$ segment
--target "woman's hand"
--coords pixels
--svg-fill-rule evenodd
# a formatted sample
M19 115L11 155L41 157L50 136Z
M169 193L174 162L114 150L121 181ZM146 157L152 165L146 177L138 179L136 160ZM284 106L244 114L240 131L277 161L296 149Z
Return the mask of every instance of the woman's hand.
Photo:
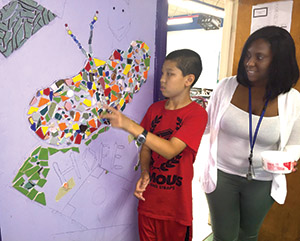
M292 172L296 172L298 168L297 165L298 167L298 162L300 159L299 160L294 162L293 164L293 168Z

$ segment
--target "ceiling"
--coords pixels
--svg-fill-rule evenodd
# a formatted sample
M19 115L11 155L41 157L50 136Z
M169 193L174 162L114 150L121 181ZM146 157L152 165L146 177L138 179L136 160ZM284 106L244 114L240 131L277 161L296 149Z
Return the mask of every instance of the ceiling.
M174 0L172 1L169 0L168 15L170 17L172 17L182 15L188 15L200 12L197 10L187 9L183 7L185 3L181 6L179 5L181 4L174 4ZM206 6L209 5L215 6L218 8L225 8L225 0L177 0L177 2L194 2L195 3L200 2L197 4ZM200 4L203 3L205 4Z

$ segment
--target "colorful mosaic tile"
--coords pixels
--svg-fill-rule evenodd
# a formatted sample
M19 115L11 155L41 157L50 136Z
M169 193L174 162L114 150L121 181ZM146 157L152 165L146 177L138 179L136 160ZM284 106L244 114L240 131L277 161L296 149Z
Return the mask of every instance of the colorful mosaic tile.
M14 0L16 1L11 1L0 10L0 52L6 57L10 56L12 52L13 52L19 48L34 34L41 28L46 25L54 19L56 15L42 6L36 2L32 0Z
M133 94L137 92L146 80L148 74L150 62L149 48L143 41L133 41L126 51L118 50L114 50L111 56L105 61L93 57L88 53L86 63L79 73L70 78L62 79L57 81L50 86L39 90L30 102L30 107L28 111L28 118L31 130L35 132L38 137L52 145L58 146L64 144L70 145L75 144L80 144L91 139L93 135L102 124L108 124L107 120L100 119L99 116L101 112L105 111L103 106L107 105L115 107L122 111L131 100L133 98ZM82 51L85 51L72 33L67 29L68 32Z

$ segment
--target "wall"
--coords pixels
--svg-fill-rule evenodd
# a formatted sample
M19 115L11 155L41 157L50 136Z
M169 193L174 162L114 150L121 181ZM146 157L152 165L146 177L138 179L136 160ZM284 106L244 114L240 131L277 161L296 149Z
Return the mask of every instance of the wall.
M160 81L159 81L161 77L161 66L162 66L165 59L166 53L167 31L168 9L168 0L161 0L157 2L157 12L160 14L157 14L157 21L156 30L156 59L155 66L157 66L158 67L154 74L154 79L156 80L154 84L154 102L165 99L160 90Z
M189 48L199 53L202 59L203 71L200 76L198 81L194 87L205 88L209 88L213 89L216 85L218 80L219 64L219 59L221 46L222 34L222 27L218 30L203 30L205 29L188 30L174 31L168 32L167 39L167 53L177 49L185 48Z
M93 56L106 61L115 49L127 50L132 40L144 40L149 47L152 56L147 81L124 110L125 114L139 122L153 99L155 48L155 37L157 0L56 0L36 0L58 16L28 39L22 46L8 57L0 56L1 87L0 92L0 131L1 135L0 174L0 224L3 240L12 241L67 241L91 241L95 240L108 241L138 240L137 223L137 200L132 196L139 173L133 170L139 156L134 143L128 144L128 134L122 131L113 129L101 134L89 145L82 144L78 146L80 152L61 151L48 158L50 171L47 177L47 182L42 189L46 196L47 205L33 201L12 187L13 180L24 162L38 146L48 147L30 128L27 113L31 99L38 90L52 85L55 81L77 75L82 68L86 59L64 28L66 22L86 50L88 49L89 25L96 11L99 10L99 19L95 25L93 41ZM56 203L55 198L62 184L74 177L75 187ZM2 0L0 4L1 9L8 1Z
M219 79L222 80L222 79L232 75L232 69L234 53L235 42L236 34L237 14L238 10L238 0L226 0L225 3L225 14L223 30L222 42L221 51L220 66Z
M300 239L300 210L298 207L300 200L299 190L300 184L300 174L299 171L295 173L287 175L288 191L287 199L284 205L274 204L267 216L263 224L259 237L259 241L294 241ZM236 74L239 58L244 44L250 33L251 17L252 5L254 5L269 2L275 2L271 0L240 0L239 2L237 26L237 35L234 55L233 74ZM298 65L300 62L300 27L299 14L297 14L300 10L300 1L295 0L293 7L292 20L291 35L293 36L296 46L296 50ZM298 80L296 87L300 91L300 84Z

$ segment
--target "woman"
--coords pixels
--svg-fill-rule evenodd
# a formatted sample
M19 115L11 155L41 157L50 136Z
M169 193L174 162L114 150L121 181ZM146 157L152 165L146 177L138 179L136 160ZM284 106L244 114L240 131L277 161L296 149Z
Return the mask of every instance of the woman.
M267 150L280 150L289 151L297 161L300 156L300 93L292 88L296 83L299 77L299 70L295 54L295 47L293 39L287 31L281 28L273 26L269 26L260 29L253 33L245 43L239 63L237 76L223 79L212 94L208 107L208 124L206 132L210 134L210 145L209 156L201 181L208 200L214 237L215 241L249 241L257 240L259 230L264 218L274 201L283 204L286 196L286 181L284 175L276 175L265 171L262 167L260 152Z

